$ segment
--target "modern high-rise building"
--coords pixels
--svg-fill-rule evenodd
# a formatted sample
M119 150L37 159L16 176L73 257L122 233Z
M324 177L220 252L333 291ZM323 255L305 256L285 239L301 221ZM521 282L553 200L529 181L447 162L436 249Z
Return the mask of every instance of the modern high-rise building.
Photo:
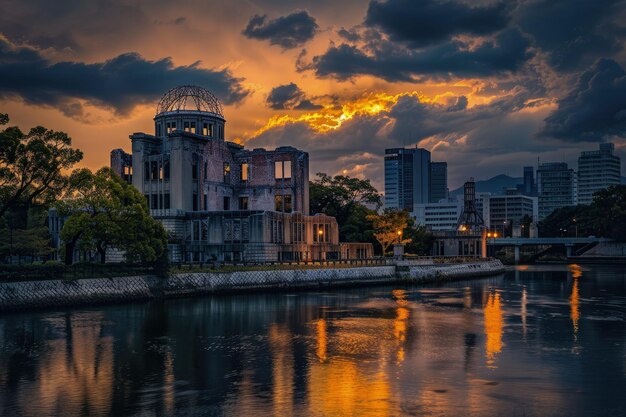
M429 151L419 148L393 148L385 150L385 157L384 161L385 173L385 207L389 208L412 211L414 204L422 204L430 202L430 189L431 155Z
M430 167L430 192L429 203L436 203L448 197L447 165L447 162L431 162Z
M577 191L577 177L576 172L568 167L567 163L544 163L539 166L537 172L538 200L539 220L543 220L555 210L564 207L578 204Z
M535 181L534 174L534 168L531 166L524 166L523 169L523 184L517 185L517 193L528 196L537 196L537 185Z
M589 151L581 152L578 162L578 204L591 204L593 199L593 194L597 191L607 188L613 185L619 185L621 177L621 161L619 157L614 154L614 143L601 143L597 151Z

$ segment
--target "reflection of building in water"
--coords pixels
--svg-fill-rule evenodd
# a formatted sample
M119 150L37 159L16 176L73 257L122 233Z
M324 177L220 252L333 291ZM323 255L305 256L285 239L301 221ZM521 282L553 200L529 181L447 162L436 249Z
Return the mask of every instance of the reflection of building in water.
M22 416L42 416L41 410L56 410L61 415L106 415L110 413L114 387L113 358L113 336L102 336L102 316L100 312L90 313L68 314L65 318L65 322L58 327L66 330L65 338L47 340L37 367L38 373L37 378L21 386L17 400Z
M291 342L292 334L287 326L274 323L269 330L269 340L273 363L272 370L273 391L272 395L274 415L278 417L283 416L293 415L294 407L293 399L294 399L293 385L294 377L294 364L293 348Z
M521 316L522 326L523 338L526 339L527 331L527 290L525 286L524 286L522 291L521 308Z
M500 293L493 291L489 293L487 301L484 307L484 323L486 339L486 354L488 367L495 368L495 355L501 352L503 345L502 339L504 323L502 303Z
M570 273L572 274L573 282L572 290L571 295L569 299L570 305L570 315L572 322L574 338L576 339L578 334L579 326L580 313L579 296L579 279L582 275L582 269L578 264L573 264L569 266Z

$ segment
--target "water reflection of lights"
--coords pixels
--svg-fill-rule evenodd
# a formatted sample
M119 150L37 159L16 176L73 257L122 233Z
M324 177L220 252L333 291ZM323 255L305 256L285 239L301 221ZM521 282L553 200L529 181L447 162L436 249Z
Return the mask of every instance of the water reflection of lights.
M496 355L501 352L503 345L502 338L504 325L503 310L501 296L498 292L493 291L489 293L487 301L484 307L484 323L486 339L486 348L487 366L491 368L496 368L495 361Z
M572 274L573 282L572 291L569 299L570 305L570 317L572 321L573 331L575 341L578 335L580 314L579 287L579 280L582 276L582 268L576 264L572 264L568 266L571 274Z
M322 319L319 319L316 324L317 336L317 355L321 363L327 361L327 329L326 320Z
M404 344L406 340L408 325L408 321L410 314L410 310L407 308L408 302L406 298L406 292L403 290L394 290L392 293L398 306L396 310L396 317L393 324L394 336L397 342L398 348L396 355L397 363L403 362L405 358Z

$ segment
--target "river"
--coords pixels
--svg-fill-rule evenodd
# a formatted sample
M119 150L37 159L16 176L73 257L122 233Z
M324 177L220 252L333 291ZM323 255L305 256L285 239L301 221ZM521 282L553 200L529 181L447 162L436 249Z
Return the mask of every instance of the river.
M539 416L626 416L626 269L621 267L561 265L557 266L521 266L496 277L435 285L356 288L319 292L231 295L110 306L5 314L0 319L0 416L96 416L119 415L142 416Z

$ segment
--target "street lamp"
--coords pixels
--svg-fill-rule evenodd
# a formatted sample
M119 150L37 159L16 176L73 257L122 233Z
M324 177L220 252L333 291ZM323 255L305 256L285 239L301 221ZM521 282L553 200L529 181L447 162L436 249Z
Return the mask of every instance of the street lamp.
M398 244L402 243L401 242L402 230L398 230L397 232L398 238Z
M319 259L320 263L322 262L323 254L323 248L321 244L323 241L323 229L320 227L318 230L318 241L320 244L320 252Z
M575 226L575 237L578 237L578 226L576 222L576 218L573 218L572 220Z

